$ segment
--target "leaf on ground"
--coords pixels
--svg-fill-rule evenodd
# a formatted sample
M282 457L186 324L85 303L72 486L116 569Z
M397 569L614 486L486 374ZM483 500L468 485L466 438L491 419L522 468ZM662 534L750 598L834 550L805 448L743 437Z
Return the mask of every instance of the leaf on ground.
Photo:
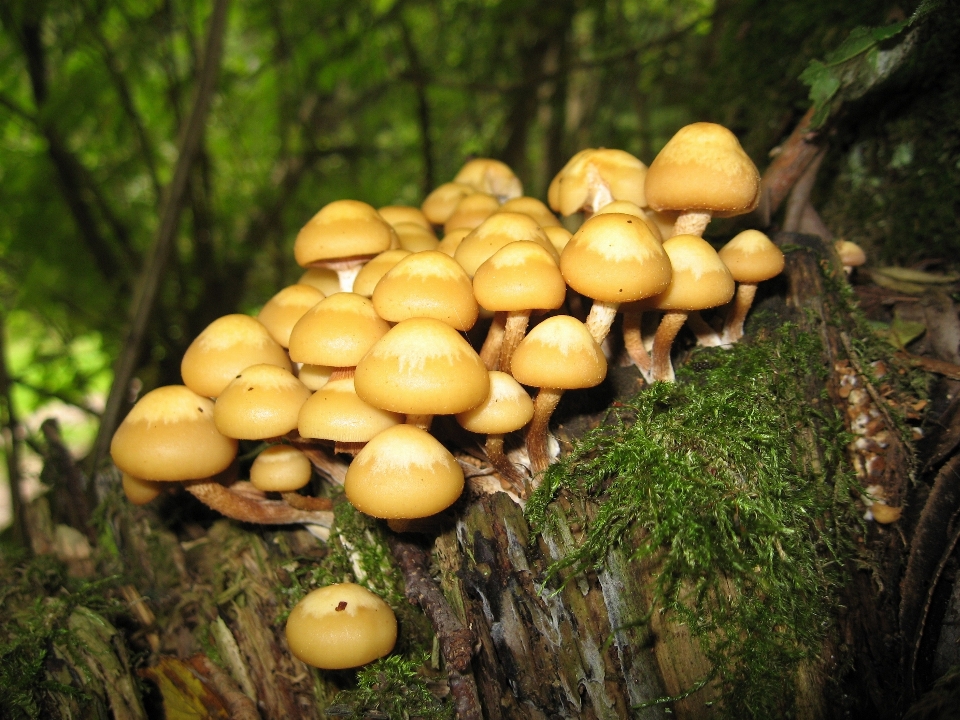
M176 658L170 657L162 657L156 666L140 670L139 674L155 683L162 694L166 720L229 720L230 716L222 699L193 669L190 665Z

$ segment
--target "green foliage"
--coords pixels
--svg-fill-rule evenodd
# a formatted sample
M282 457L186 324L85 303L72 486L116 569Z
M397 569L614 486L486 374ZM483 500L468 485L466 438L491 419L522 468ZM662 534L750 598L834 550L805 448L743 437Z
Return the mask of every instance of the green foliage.
M844 469L843 448L847 440L840 418L805 401L804 383L823 383L819 338L790 326L766 333L752 345L740 344L727 351L700 350L680 373L677 383L656 383L613 412L602 426L585 436L572 453L548 470L543 484L526 509L533 526L550 529L550 501L561 488L596 504L579 547L549 570L552 576L600 565L612 547L623 546L634 560L653 562L655 603L651 609L690 627L715 667L722 692L724 713L732 717L780 717L788 698L781 691L797 673L800 662L816 659L831 618L841 565L851 548L846 527L855 522L850 497L851 474Z
M35 719L50 716L46 708L49 693L71 696L82 705L92 700L82 689L55 681L47 674L46 661L54 644L69 646L76 641L68 624L69 617L79 608L87 608L101 614L118 615L123 609L115 602L104 599L104 590L115 583L115 577L91 582L78 581L67 576L65 567L50 555L43 555L27 560L18 552L4 549L0 553L0 574L5 580L0 596L0 613L4 618L0 631L0 718L7 720Z
M370 717L382 717L392 720L453 720L454 712L450 703L439 700L429 689L426 677L423 672L428 660L427 656L405 659L398 656L391 656L376 661L360 670L357 677L357 689L339 693L334 700L335 706L328 709L328 715L359 720Z

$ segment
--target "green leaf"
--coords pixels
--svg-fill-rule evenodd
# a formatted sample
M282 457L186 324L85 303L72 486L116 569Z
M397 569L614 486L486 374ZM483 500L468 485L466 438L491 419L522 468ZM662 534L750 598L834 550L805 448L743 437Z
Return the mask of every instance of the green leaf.
M858 27L854 29L843 43L836 49L827 54L825 60L826 66L835 66L850 60L874 47L878 44L898 34L909 25L907 21L881 27Z

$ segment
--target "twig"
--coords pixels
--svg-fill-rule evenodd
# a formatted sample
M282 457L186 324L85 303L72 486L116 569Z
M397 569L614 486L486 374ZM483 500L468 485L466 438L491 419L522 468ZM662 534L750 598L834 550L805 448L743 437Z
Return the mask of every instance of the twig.
M181 138L179 155L172 180L167 188L156 238L137 284L139 291L132 305L133 313L114 372L114 381L110 391L90 460L90 470L95 472L105 454L115 427L140 355L145 333L159 293L160 283L174 240L183 208L183 200L192 167L199 149L221 62L229 0L216 0L211 18L204 58L193 106Z
M450 669L458 673L467 674L470 669L475 639L473 634L454 613L429 573L427 553L423 548L394 534L388 534L387 542L404 575L407 599L412 603L419 604L431 622L438 637L445 662Z
M810 125L815 109L811 107L803 117L785 142L780 146L778 154L763 174L761 181L761 198L757 211L762 226L768 226L772 217L791 189L820 151L820 146L815 143L819 133L811 130Z
M787 232L799 232L805 208L809 203L810 196L815 184L817 173L826 153L826 149L824 146L809 163L794 185L789 195L782 229Z
M894 354L897 358L903 360L911 365L927 372L939 374L951 379L960 380L960 365L937 359L914 355L906 352L901 351Z

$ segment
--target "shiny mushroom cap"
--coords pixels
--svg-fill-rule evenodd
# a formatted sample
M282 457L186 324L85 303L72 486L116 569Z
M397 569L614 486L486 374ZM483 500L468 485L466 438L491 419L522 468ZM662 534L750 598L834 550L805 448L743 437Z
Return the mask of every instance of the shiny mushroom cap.
M485 193L495 196L501 202L514 198L522 196L523 191L521 182L507 165L501 161L485 158L479 158L468 161L454 177L454 182L469 185L478 192Z
M583 150L572 157L552 181L548 189L548 200L551 207L566 217L584 209L595 212L611 200L626 200L643 207L647 204L644 192L644 185L647 168L641 161L629 153L615 149L600 148Z
M356 393L353 377L330 381L307 400L300 409L298 424L299 434L303 437L330 440L340 443L365 443L384 430L403 421L403 415L378 408L363 401Z
M294 325L308 310L322 300L326 295L314 286L303 284L296 284L284 288L272 297L263 307L257 316L257 320L263 324L273 338L284 348L288 347L290 334Z
M518 346L513 356L511 369L515 379L524 385L568 390L593 387L601 383L606 376L607 364L602 351L583 323L570 316L560 315L548 318L534 327Z
M380 279L402 259L412 253L405 249L392 249L379 254L366 263L357 276L353 288L353 292L368 298L372 296L375 288Z
M493 214L463 239L457 248L454 257L472 278L480 265L488 259L496 252L509 243L521 240L531 241L540 245L553 255L556 250L544 231L535 220L526 214L507 212Z
M714 217L730 217L752 211L759 204L760 176L755 164L743 150L735 135L723 126L712 123L699 122L681 128L662 149L650 166L646 179L645 191L649 207L657 211L693 211L710 213Z
M473 290L480 305L488 311L509 311L558 309L566 299L566 284L553 256L539 244L527 240L509 243L496 252L478 268L473 280Z
M411 425L396 425L383 431L367 443L350 464L345 478L344 489L346 496L358 510L374 517L389 519L406 519L428 517L444 510L458 499L464 487L463 472L453 455L438 441L425 431Z
M532 419L534 412L533 401L519 383L509 374L498 371L490 371L490 391L483 403L471 410L456 415L457 422L467 430L480 434L505 434L522 428Z
M355 387L358 395L372 405L394 412L419 415L454 414L476 407L484 400L489 390L488 372L479 356L460 334L444 322L431 318L413 318L400 322L378 341L356 366Z
M718 254L720 258L730 271L735 281L740 283L757 284L774 277L782 271L785 265L783 252L762 232L755 230L746 230L737 235L721 248Z
M691 235L677 235L664 242L663 247L670 259L673 270L672 279L668 288L660 294L649 299L649 307L665 310L690 311L707 309L724 305L732 299L735 289L735 283L731 274L714 249L702 238Z
M440 320L458 330L465 331L473 327L478 317L479 309L470 278L456 260L439 251L425 251L412 254L402 259L381 278L372 295L372 302L377 313L388 322L397 322L416 317L428 317Z
M329 296L308 311L292 329L290 341L290 357L297 362L335 367L354 367L367 351L389 330L390 325L377 314L370 300L356 293L339 292Z
M183 481L210 477L228 468L236 456L237 441L224 436L217 430L214 420L214 403L186 387L177 385L158 388L144 395L136 404L120 425L112 438L110 452L114 462L121 471L140 479L156 481Z
M186 350L181 362L181 375L185 385L204 397L217 397L230 382L244 369L255 364L272 364L290 371L292 367L285 350L255 318L240 314L231 314L215 320L202 331Z
M396 245L399 241L393 229L372 206L356 200L339 200L330 203L313 216L297 235L294 246L294 255L297 263L303 268L315 263L375 255Z
M435 250L439 244L439 242L432 228L424 228L422 225L414 223L405 222L401 223L397 223L394 227L399 239L399 247L413 253L429 250Z
M498 212L516 212L526 214L535 219L542 228L562 226L560 221L543 202L535 198L527 196L523 196L509 200L499 207Z
M432 231L432 226L430 222L426 217L421 209L410 206L387 206L379 208L378 211L381 217L392 226L402 223L412 223L417 224L428 230Z
M331 585L312 591L299 601L288 617L285 630L287 643L294 656L309 665L323 669L343 669L361 666L390 653L396 643L397 633L397 621L394 612L381 598L361 586L351 583Z
M246 368L231 381L215 401L214 420L219 431L226 436L238 439L255 440L279 437L296 428L300 409L310 395L310 390L289 371L272 365L260 364Z
M610 213L595 215L585 222L566 245L560 258L560 268L567 283L576 291L595 300L612 303L630 302L660 293L669 285L672 272L671 264L663 247L643 220L633 215Z
M463 198L476 192L470 185L454 182L441 184L427 196L421 207L424 216L434 225L444 225L453 213L457 206Z
M288 445L274 445L264 449L254 460L250 469L250 482L258 489L264 492L294 492L304 487L309 483L312 473L312 466L306 455L298 449Z
M496 197L483 193L473 193L460 201L453 212L445 222L443 226L445 234L460 228L466 228L473 229L477 227L485 220L497 211L500 205Z

